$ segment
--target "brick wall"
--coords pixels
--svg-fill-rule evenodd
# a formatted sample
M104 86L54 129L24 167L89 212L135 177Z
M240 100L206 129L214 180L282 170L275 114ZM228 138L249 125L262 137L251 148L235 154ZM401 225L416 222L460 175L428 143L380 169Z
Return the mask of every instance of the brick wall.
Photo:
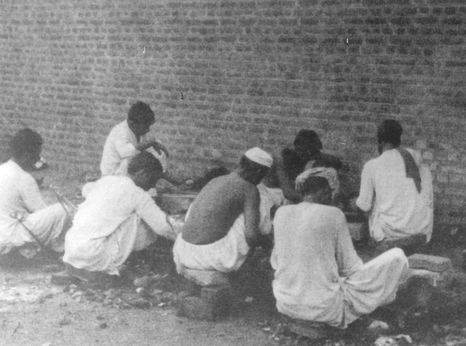
M436 218L440 225L450 228L465 221L463 209L466 197L465 81L466 53L466 3L462 0L190 0L111 0L1 0L0 20L0 144L5 144L9 134L25 125L38 129L46 141L45 156L63 171L77 174L97 170L103 142L112 125L124 119L130 104L139 99L150 103L159 118L153 132L171 149L173 166L187 172L200 172L212 157L212 150L217 148L231 165L248 146L259 145L274 151L291 142L298 129L305 127L317 130L327 149L335 151L359 167L368 158L375 155L374 146L375 123L386 117L398 118L405 127L405 143L421 150L433 171L436 193Z

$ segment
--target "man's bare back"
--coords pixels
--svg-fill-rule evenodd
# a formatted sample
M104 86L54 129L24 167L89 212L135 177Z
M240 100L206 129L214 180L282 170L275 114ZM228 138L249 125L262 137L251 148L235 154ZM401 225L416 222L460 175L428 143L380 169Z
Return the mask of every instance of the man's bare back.
M228 232L239 215L244 212L246 220L254 220L251 222L246 221L246 224L257 224L259 217L259 194L256 186L240 177L235 171L233 173L213 179L203 188L192 205L187 219L182 231L182 238L187 242L198 245L203 245L212 243L224 237Z

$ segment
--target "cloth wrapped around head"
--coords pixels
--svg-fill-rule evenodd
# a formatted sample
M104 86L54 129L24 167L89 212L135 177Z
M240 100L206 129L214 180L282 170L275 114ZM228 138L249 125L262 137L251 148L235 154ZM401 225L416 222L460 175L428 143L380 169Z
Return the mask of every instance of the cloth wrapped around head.
M307 181L310 177L320 177L326 179L332 191L333 196L339 189L339 182L337 172L334 168L322 167L318 167L312 168L306 170L296 177L295 184L296 191L302 194L306 190L305 186Z

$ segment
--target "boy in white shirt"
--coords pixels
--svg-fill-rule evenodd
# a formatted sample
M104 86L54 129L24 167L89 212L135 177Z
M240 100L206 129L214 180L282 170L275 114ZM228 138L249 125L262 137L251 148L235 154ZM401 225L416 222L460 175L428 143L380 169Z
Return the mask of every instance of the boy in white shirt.
M132 251L142 250L154 242L158 235L174 240L177 236L169 218L156 204L147 191L154 186L162 174L162 167L158 160L152 155L146 152L142 152L133 157L128 166L128 176L122 176L112 175L103 177L86 189L85 200L78 208L73 221L73 225L67 234L65 241L65 252L63 260L74 268L94 272L101 272L111 275L118 275L120 266L124 263Z

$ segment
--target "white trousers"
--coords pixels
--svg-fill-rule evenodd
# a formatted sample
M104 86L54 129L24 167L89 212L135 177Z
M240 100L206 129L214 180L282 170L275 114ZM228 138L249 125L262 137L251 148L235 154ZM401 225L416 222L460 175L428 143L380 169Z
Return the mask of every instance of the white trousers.
M113 275L119 275L119 268L127 259L132 251L138 251L147 247L157 240L157 236L135 213L126 220L112 233L106 237L94 239L80 239L78 233L73 240L70 233L67 238L67 248L63 260L74 267L80 269L91 271L98 271Z
M244 218L241 214L236 220L225 237L210 244L200 245L191 244L182 239L182 233L177 236L173 250L174 260L178 273L182 273L183 268L202 270L214 270L222 272L231 272L239 269L246 259L249 249L244 233L245 227Z

